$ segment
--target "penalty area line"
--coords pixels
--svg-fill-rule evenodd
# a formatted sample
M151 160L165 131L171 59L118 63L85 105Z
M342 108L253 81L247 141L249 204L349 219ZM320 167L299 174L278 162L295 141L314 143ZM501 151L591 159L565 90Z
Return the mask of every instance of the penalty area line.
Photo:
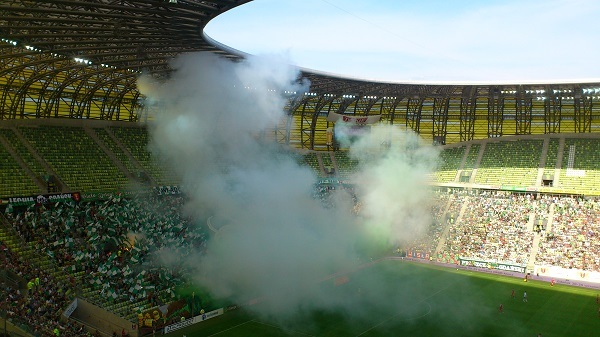
M427 297L417 302L419 304L424 302L428 304L429 308L428 312L425 314L418 317L414 317L409 319L418 319L426 316L430 314L431 310L431 305L427 302L426 301L449 288L451 286L448 286L441 289ZM388 322L398 316L403 312L401 310L393 315L366 330L355 336L357 337L361 336L374 329Z

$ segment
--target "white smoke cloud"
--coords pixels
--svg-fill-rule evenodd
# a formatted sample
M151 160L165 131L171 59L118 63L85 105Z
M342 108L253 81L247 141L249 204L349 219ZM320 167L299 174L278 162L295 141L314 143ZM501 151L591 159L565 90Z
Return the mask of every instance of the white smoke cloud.
M427 187L428 175L436 169L438 162L439 150L432 146L426 145L418 135L410 130L393 125L381 125L370 127L370 132L366 132L350 145L350 156L359 161L360 166L352 179L357 182L357 194L362 202L361 213L370 229L371 233L387 237L390 243L405 244L414 238L422 236L432 221L430 191ZM340 129L343 133L344 126Z
M428 196L422 183L435 158L435 152L418 144L416 136L396 130L380 129L384 132L393 132L398 139L378 157L373 157L373 144L379 141L379 129L356 142L351 155L371 164L365 166L355 177L363 186L356 190L362 202L362 218L352 215L352 198L341 190L334 198L338 207L326 208L313 195L313 185L317 178L309 168L299 166L289 154L272 144L264 144L255 136L281 119L286 100L275 92L307 90L305 84L298 84L298 72L283 56L256 56L237 63L209 54L190 54L178 58L173 65L176 70L168 81L158 82L143 76L139 82L139 89L158 109L149 128L151 133L151 149L181 177L183 189L190 199L186 209L200 222L210 217L221 227L220 232L209 240L206 253L187 259L197 271L195 281L216 296L241 304L255 298L265 298L259 314L275 318L285 318L314 309L347 309L346 312L358 315L353 309L368 299L344 296L322 289L316 282L336 272L355 268L362 261L357 246L374 232L385 233L388 242L408 239L411 235L421 233L429 223L427 217L419 213ZM381 301L389 289L371 293L371 301Z

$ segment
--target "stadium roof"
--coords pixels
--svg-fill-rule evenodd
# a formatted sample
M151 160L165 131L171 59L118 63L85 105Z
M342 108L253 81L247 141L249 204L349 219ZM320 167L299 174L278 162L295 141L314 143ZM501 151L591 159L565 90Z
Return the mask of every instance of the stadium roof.
M224 12L250 1L246 0L56 0L48 1L16 0L0 4L0 119L38 118L59 117L135 121L139 119L140 94L136 87L136 77L143 71L159 76L169 76L169 59L179 54L196 51L210 51L235 60L245 55L208 38L203 31L209 21ZM311 81L310 95L291 102L289 112L306 121L300 128L312 137L319 132L315 117L324 110L360 115L383 114L392 122L399 123L399 115L403 114L402 123L415 130L434 138L455 133L454 142L501 135L561 132L596 132L600 119L595 109L596 101L600 99L600 83L460 84L440 85L389 83L339 77L304 69L301 75ZM302 147L315 148L313 139L308 143L302 140ZM501 128L506 119L511 121L510 127ZM561 129L560 120L566 120Z
M202 30L209 20L221 13L248 1L232 0L198 1L180 1L142 0L112 1L106 0L86 1L70 0L30 1L10 1L0 6L2 24L0 31L3 38L18 42L18 46L30 46L43 52L48 52L65 57L87 60L97 65L107 65L115 69L145 70L157 73L168 71L167 61L180 53L195 51L209 51L226 54L205 41L202 35Z

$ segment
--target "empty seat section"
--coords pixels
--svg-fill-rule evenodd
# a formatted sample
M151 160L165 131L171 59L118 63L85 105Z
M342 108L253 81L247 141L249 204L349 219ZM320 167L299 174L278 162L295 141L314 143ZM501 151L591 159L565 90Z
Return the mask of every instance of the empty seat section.
M511 141L487 142L475 179L475 183L510 186L535 186L540 162L540 158L543 147L543 139L522 139Z
M118 169L110 159L94 141L87 134L82 128L62 126L41 126L39 127L20 127L19 129L23 135L32 145L38 153L52 168L68 186L71 190L91 192L98 191L115 191L127 186L128 180L123 172Z
M342 178L348 178L351 174L357 170L359 163L357 159L350 158L350 157L347 151L338 151L333 153L334 154L338 169L338 176Z
M460 146L458 147L453 147L444 149L440 153L440 158L438 167L435 173L435 177L437 182L452 182L454 181L462 160L466 146Z
M134 158L154 180L158 185L178 185L179 181L173 172L171 172L164 163L161 163L159 159L153 156L151 152L148 150L149 138L148 132L145 128L135 127L111 127L110 130L115 136L128 150Z

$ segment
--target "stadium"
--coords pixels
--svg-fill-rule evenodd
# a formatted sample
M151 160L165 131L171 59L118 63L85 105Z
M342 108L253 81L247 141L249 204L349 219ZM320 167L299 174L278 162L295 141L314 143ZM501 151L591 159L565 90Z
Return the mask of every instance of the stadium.
M600 83L408 84L361 80L302 69L264 72L264 63L208 37L203 30L211 19L251 1L243 0L70 0L38 1L20 0L0 3L0 226L1 336L596 336L600 328L600 129Z

